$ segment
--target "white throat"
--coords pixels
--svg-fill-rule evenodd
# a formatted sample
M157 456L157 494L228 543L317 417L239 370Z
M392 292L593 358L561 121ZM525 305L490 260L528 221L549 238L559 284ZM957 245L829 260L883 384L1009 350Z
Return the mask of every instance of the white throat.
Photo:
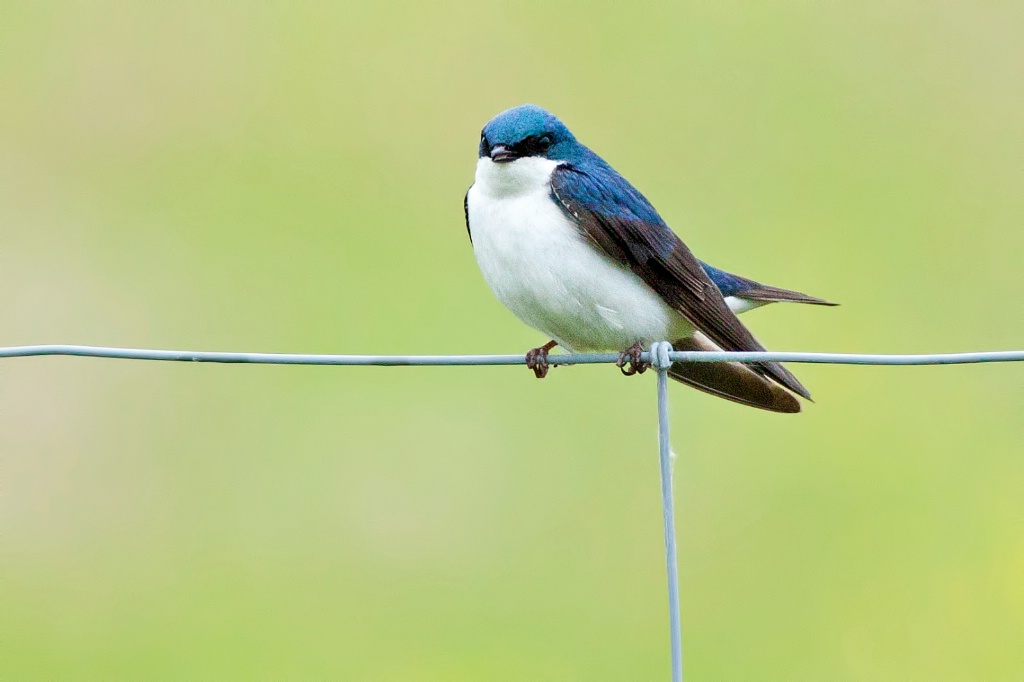
M478 160L475 177L476 186L486 195L496 198L508 198L526 195L542 191L546 192L549 185L552 172L559 166L561 162L539 157L524 157L505 163L495 163L489 158L483 157Z
M467 194L467 211L474 251L483 276L501 302L525 323L541 331L567 349L583 351L623 350L638 340L646 343L667 338L676 339L690 335L692 327L633 272L617 263L589 241L552 196L550 181L560 162L532 157L498 165L486 157L477 162L476 181Z

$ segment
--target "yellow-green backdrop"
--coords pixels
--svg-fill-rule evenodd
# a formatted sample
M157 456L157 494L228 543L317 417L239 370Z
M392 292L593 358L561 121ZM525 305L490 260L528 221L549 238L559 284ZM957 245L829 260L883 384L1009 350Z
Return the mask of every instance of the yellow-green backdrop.
M395 3L3 2L0 12L0 344L79 343L191 349L359 353L515 353L545 341L498 305L479 276L463 224L462 195L472 180L479 129L496 112L525 101L545 105L640 188L701 258L730 271L842 302L840 309L775 306L744 317L771 349L867 352L932 352L1024 348L1024 5L1018 2L674 3ZM625 380L611 367L559 368L541 383L522 368L332 368L194 365L42 357L0 362L0 673L6 679L654 680L668 675L667 627L652 375ZM768 415L673 386L685 669L693 680L1024 680L1024 366L923 368L794 367L818 400L798 416Z

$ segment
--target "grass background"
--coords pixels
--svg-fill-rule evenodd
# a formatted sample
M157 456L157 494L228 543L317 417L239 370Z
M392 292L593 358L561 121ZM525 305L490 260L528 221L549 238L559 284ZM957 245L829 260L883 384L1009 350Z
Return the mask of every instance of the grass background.
M0 344L67 343L230 350L366 353L520 353L544 340L497 304L477 272L463 224L461 198L473 175L479 128L498 111L529 100L547 107L643 190L700 257L731 271L842 302L840 309L776 306L744 317L771 349L867 352L940 352L1024 347L1024 256L1024 7L1019 3L912 2L597 4L558 3L404 3L0 2ZM562 368L540 383L521 368L325 368L185 365L39 357L0 365L0 674L7 679L124 679L609 680L665 678L668 662L652 377L627 380L608 367ZM760 413L673 387L685 664L692 680L1016 680L1024 677L1024 367L994 365L935 368L794 367L818 400L797 418Z

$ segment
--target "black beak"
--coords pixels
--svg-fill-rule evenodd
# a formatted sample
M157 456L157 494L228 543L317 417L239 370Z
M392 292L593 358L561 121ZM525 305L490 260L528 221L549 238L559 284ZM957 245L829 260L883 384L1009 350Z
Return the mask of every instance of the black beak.
M514 152L504 145L496 145L491 148L489 156L492 161L496 163L507 163L513 161L518 157Z

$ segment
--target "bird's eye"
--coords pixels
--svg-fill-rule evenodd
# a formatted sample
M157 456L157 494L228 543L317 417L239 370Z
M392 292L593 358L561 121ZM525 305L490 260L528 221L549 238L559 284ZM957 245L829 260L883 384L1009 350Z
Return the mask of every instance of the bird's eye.
M538 156L546 154L552 144L552 140L551 136L546 134L539 136L531 136L524 139L520 145L524 156Z
M478 154L481 157L489 156L491 151L491 146L484 133L481 133Z

